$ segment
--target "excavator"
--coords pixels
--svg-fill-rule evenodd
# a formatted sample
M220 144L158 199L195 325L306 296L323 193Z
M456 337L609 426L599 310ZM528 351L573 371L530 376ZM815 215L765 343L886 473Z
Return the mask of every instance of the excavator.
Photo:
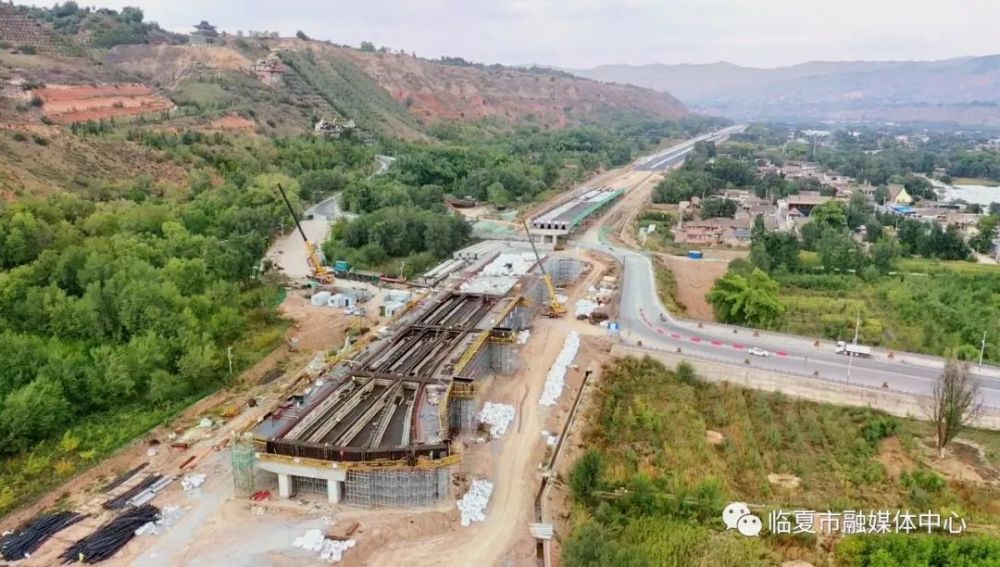
M564 316L567 311L565 306L560 302L554 285L550 276L545 270L543 263L536 247L529 228L526 221L522 220L530 244L542 274L542 278L548 288L549 300L548 305L544 315L551 318L559 318Z
M277 187L298 230L303 239L306 248L308 261L313 273L314 279L323 284L332 284L335 280L333 273L327 266L323 265L316 247L307 237L302 227L289 199L282 186L278 183Z

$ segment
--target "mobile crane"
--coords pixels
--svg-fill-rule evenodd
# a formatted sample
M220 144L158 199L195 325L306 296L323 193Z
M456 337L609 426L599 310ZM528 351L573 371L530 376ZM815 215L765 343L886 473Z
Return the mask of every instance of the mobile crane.
M563 317L566 313L566 307L559 301L557 293L550 276L546 272L532 237L526 221L522 220L528 239L542 274L542 278L547 287L549 295L549 300L547 309L544 314L548 317L553 318Z
M277 187L296 226L304 242L307 252L307 258L315 279L321 283L328 284L332 284L335 278L332 271L322 263L316 247L307 237L302 227L289 199L282 186L278 183Z

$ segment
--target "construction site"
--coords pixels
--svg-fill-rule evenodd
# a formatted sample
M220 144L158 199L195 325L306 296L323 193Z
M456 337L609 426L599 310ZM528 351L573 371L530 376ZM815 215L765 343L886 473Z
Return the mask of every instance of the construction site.
M551 249L560 249L565 245L568 235L580 227L585 220L599 212L605 210L625 193L624 189L618 188L605 187L593 189L584 189L562 202L551 207L531 220L529 232L543 247Z
M541 312L549 313L556 287L576 280L584 264L571 258L544 258L504 243L505 250L486 249L484 254L467 254L462 262L449 261L431 271L442 279L442 290L428 293L422 300L415 300L377 337L354 345L314 379L304 380L240 438L233 448L233 473L237 493L247 496L276 486L281 499L320 493L331 503L341 502L364 507L405 507L433 505L450 498L451 473L461 456L452 442L456 435L474 430L478 424L476 393L490 377L512 375L520 365L517 340Z

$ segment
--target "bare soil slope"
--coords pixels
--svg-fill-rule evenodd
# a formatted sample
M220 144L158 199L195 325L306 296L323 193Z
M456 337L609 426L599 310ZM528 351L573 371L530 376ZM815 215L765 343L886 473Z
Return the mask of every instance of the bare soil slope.
M507 69L488 69L440 64L406 55L392 54L373 54L350 49L340 49L342 56L349 58L398 100L408 104L411 113L428 121L444 119L478 119L488 117L498 117L508 121L531 119L553 126L563 126L583 118L598 116L611 111L624 110L664 118L678 118L687 114L685 106L671 95L633 86L603 83L561 75L526 72Z

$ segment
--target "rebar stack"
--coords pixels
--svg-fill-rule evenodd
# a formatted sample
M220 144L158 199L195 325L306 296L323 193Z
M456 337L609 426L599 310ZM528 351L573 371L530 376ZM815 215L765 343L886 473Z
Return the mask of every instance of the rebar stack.
M163 476L159 474L150 474L144 478L141 482L132 488L120 495L103 503L102 507L108 510L119 510L126 507L131 499L159 481Z
M145 505L124 512L89 535L76 542L61 555L64 564L76 562L95 563L105 560L113 556L133 538L137 529L149 522L156 522L160 517L160 512L158 508L152 505Z
M0 539L0 555L4 560L13 561L24 559L30 556L46 541L60 531L81 520L87 516L70 511L62 511L37 517L21 526L14 532Z

